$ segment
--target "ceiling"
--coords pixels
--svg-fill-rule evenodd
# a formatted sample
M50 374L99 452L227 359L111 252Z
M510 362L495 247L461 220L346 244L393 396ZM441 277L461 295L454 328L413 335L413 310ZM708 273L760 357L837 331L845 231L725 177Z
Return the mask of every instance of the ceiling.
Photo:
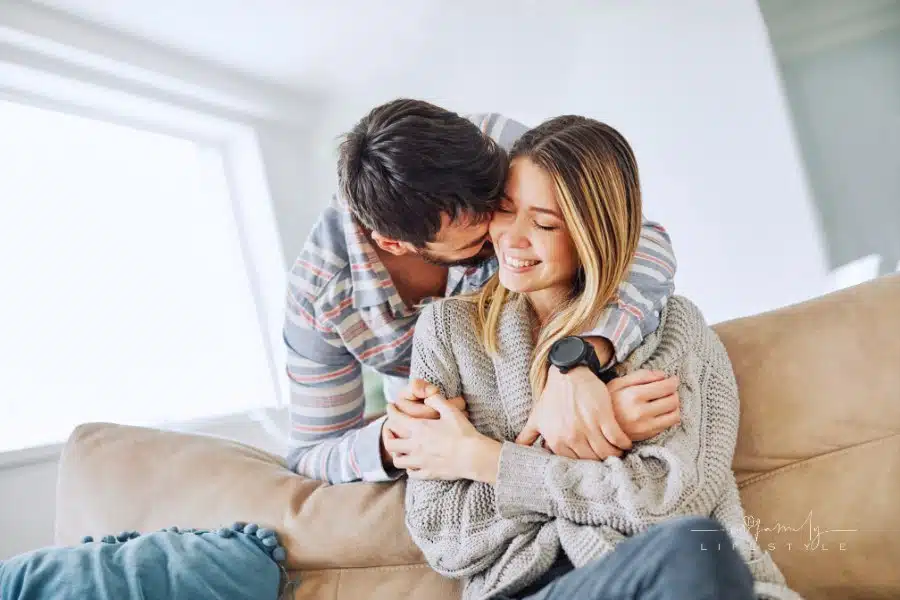
M331 0L327 2L308 2L293 0L264 0L253 2L246 0L162 0L36 0L40 4L68 14L184 53L301 91L344 90L360 84L360 72L384 73L396 69L403 70L429 42L428 34L444 20L477 19L485 14L522 9L531 3L496 0L485 8L484 3L437 0L394 0L390 2L365 2L353 0Z
M857 40L864 39L886 31L900 28L900 0L758 0L776 53L783 59L798 58Z

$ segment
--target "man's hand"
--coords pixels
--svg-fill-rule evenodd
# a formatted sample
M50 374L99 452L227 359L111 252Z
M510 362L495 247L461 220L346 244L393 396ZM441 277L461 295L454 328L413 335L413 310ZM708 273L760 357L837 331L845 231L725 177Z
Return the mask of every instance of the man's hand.
M678 376L668 377L660 371L638 370L610 382L607 387L611 396L616 419L628 437L633 441L644 441L679 423L681 419L680 400L678 393L679 380Z
M440 413L434 408L425 403L426 399L439 393L438 387L421 379L412 379L391 405L396 408L399 413L414 419L425 419L432 420L440 418ZM397 432L392 429L389 422L386 422L382 429L381 440L381 456L383 465L387 468L395 468L394 458L386 448L391 442L400 438ZM461 397L457 397L445 401L468 417L465 400Z
M546 446L555 454L571 458L601 460L611 456L620 456L633 445L617 421L610 396L605 384L586 367L578 367L563 375L556 367L550 367L547 382L541 396L534 405L526 426L517 438L515 443L532 445L539 435L543 436Z

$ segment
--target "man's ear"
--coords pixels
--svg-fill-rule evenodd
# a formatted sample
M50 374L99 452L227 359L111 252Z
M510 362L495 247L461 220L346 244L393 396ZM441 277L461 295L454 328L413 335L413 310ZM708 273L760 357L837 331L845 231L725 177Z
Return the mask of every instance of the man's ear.
M396 256L415 253L415 249L410 243L389 238L377 232L373 231L371 234L372 239L378 247L385 251Z

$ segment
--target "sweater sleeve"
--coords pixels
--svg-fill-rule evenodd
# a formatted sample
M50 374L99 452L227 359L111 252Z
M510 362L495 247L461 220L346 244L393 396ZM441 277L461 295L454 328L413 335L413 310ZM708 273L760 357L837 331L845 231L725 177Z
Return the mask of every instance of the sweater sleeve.
M503 443L496 491L500 515L509 517L535 512L585 525L606 525L630 535L649 525L680 515L711 515L725 492L734 482L731 466L738 428L739 409L736 382L723 345L706 325L701 324L675 367L681 379L682 423L647 441L637 445L622 458L611 457L603 461L575 460L557 456L537 448Z
M422 551L430 566L443 575L455 578L470 577L489 569L501 569L506 562L504 555L511 555L510 546L517 537L535 535L528 523L548 521L547 517L535 515L516 521L504 519L496 511L493 485L466 480L446 481L409 479L406 491L406 523L413 540ZM446 397L456 396L462 393L456 361L449 345L449 332L443 325L440 303L427 306L422 312L417 323L410 377L424 379L438 386Z

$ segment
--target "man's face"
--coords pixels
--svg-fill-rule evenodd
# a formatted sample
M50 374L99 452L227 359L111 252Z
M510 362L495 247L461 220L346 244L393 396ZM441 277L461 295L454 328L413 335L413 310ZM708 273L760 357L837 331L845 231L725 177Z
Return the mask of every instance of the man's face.
M494 249L489 238L488 231L490 220L490 213L482 215L462 216L451 222L448 215L442 215L442 226L434 241L426 243L424 248L416 249L417 253L425 260L433 264L450 267L455 266L474 266L480 264L494 256Z

